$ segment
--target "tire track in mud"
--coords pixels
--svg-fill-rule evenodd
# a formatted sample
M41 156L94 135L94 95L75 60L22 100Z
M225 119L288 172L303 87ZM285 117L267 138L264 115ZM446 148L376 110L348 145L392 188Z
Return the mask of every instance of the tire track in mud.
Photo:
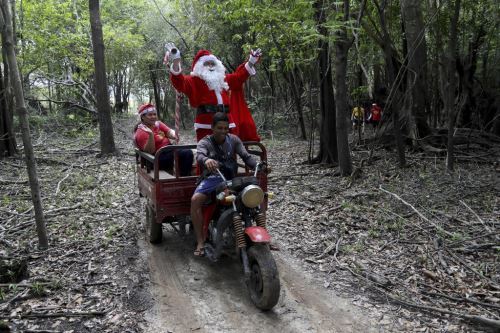
M268 332L379 332L380 328L374 323L370 323L368 317L346 300L336 296L329 290L324 288L307 276L287 258L287 253L273 252L277 262L280 275L281 291L279 303L270 311L264 312L256 308L251 301L244 282L241 266L236 258L225 257L215 264L204 258L193 257L194 242L192 238L183 239L173 232L170 227L164 227L164 241L159 245L152 245L144 238L140 242L141 254L148 263L151 281L151 293L156 304L145 315L147 322L144 332Z

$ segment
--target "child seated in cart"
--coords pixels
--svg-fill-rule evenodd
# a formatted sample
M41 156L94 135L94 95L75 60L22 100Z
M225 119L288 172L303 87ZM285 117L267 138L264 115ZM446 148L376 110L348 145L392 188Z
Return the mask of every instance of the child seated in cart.
M138 112L141 121L136 127L134 137L135 143L138 148L143 151L154 155L160 148L172 144L170 139L174 140L178 138L174 130L169 128L166 124L158 120L155 106L151 104L143 104L138 108ZM178 150L180 176L187 176L191 175L193 159L193 152L189 149ZM161 153L159 163L160 169L168 172L173 169L174 161L174 152L172 150Z

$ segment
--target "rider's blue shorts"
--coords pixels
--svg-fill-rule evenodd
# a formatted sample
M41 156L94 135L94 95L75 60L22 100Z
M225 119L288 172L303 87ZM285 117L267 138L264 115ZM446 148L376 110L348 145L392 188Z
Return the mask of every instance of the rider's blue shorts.
M201 182L197 187L195 191L195 193L201 193L207 195L211 194L214 190L215 191L218 185L223 182L223 180L220 176L216 175L212 175L201 181Z

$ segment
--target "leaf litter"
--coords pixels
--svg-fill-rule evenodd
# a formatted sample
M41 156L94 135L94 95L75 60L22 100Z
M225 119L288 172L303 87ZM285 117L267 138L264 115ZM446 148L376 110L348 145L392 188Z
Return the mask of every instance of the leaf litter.
M371 159L366 146L354 146L353 164L360 167L359 177L336 177L332 167L304 164L308 143L282 139L265 141L271 167L269 190L277 195L269 204L268 225L281 250L301 262L304 269L323 281L323 287L332 289L359 307L370 309L370 315L389 331L456 332L474 332L489 329L476 319L500 320L499 256L500 225L498 162L470 159L458 163L455 174L446 173L443 158L418 152L408 153L410 168L398 169L394 153L377 146ZM115 136L122 155L105 158L96 156L99 151L95 137L71 137L41 133L34 140L41 191L50 243L48 251L38 251L31 198L24 163L21 158L0 159L0 244L0 259L23 258L28 262L28 277L16 283L2 283L0 289L0 317L13 330L44 330L58 332L141 332L142 313L155 303L148 292L149 274L147 264L140 261L137 238L142 236L143 207L138 195L130 133L121 130ZM122 128L131 128L130 119L121 119Z

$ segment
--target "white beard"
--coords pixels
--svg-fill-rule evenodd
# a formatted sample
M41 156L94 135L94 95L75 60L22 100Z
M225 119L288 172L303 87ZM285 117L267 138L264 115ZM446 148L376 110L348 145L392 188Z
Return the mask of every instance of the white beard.
M204 80L207 85L209 89L220 93L222 89L227 90L229 89L228 83L224 81L225 75L225 69L221 62L217 61L215 66L211 72L209 67L203 66L203 64L199 62L196 64L191 75L196 76Z

